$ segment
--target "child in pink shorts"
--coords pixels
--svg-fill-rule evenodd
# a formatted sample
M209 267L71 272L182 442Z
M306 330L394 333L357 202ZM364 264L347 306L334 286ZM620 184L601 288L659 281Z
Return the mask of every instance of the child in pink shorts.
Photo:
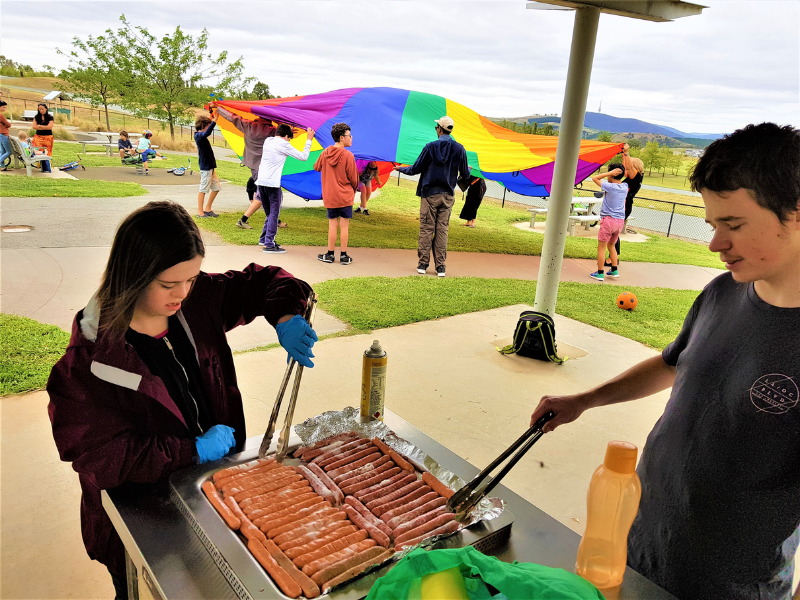
M618 255L615 248L616 242L624 228L625 210L625 202L629 186L621 181L624 176L625 170L622 164L616 163L611 163L608 168L608 172L602 175L598 174L592 176L592 181L601 188L605 195L603 201L600 213L601 217L601 223L598 235L598 250L597 254L598 270L589 275L596 280L603 281L606 275L612 278L618 278ZM611 269L604 273L604 266L606 250L610 253ZM609 180L604 182L604 177Z

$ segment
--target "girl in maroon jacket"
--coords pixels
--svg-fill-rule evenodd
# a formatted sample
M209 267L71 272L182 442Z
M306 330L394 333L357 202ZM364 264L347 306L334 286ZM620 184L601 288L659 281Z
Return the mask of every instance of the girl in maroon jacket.
M100 287L84 309L77 314L66 353L53 368L46 388L50 396L49 414L61 459L72 463L82 486L81 519L83 539L89 556L108 566L119 598L126 598L124 546L101 505L100 491L128 483L147 484L163 483L171 472L196 464L219 459L246 439L242 400L237 384L232 354L225 333L262 315L276 328L280 343L299 364L313 367L311 348L317 336L302 316L311 287L280 268L250 264L243 270L210 275L200 270L205 249L198 228L186 210L172 202L151 202L128 216L117 231Z

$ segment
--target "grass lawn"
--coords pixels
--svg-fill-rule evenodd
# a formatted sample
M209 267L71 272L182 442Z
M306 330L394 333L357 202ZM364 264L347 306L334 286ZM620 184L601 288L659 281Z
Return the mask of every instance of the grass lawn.
M329 280L315 285L321 308L350 325L356 333L522 303L533 305L537 282L509 279L408 277L404 278L364 277ZM621 289L596 283L563 282L560 287L556 310L559 314L639 342L660 351L676 337L689 310L700 291L631 287L624 289L637 295L640 305L631 313L617 308L615 301ZM514 327L510 324L508 333L510 338Z
M53 364L64 354L70 335L57 327L40 323L32 319L12 315L0 314L0 328L4 332L0 338L0 396L23 393L44 388Z
M51 179L51 178L15 176L2 176L0 180L0 196L7 197L121 197L138 196L148 194L147 190L137 183L119 182L111 182L92 180Z
M530 215L524 207L506 205L503 209L498 201L485 199L480 209L477 228L459 227L457 216L463 203L458 195L451 222L448 247L449 251L478 252L525 255L540 255L543 241L543 234L522 231L514 227L512 223L530 220ZM356 247L415 249L417 245L419 222L419 201L412 189L387 185L370 204L371 216L366 218L356 217L351 224L349 246ZM626 244L623 252L625 261L685 264L720 268L719 258L704 246L652 234L647 242ZM309 208L291 209L291 226L279 232L279 242L288 246L295 245L323 246L327 244L327 217L320 201L309 203ZM241 245L255 245L264 220L264 211L258 211L250 220L254 230L243 230L236 227L236 222L242 213L222 213L218 219L205 219L198 222L201 227L220 234L226 242ZM597 239L567 237L564 256L572 258L596 258Z

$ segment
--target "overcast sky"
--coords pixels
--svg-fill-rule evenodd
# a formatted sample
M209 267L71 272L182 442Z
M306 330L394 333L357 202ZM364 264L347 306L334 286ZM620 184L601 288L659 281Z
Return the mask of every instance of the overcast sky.
M254 76L282 96L315 93L346 87L390 86L440 94L493 118L561 113L574 12L526 10L524 0L458 1L260 1L126 2L2 1L1 53L17 62L64 67L67 61L54 48L68 49L73 36L83 37L117 27L119 14L161 36L178 26L191 33L209 29L211 50L243 57L247 75ZM678 128L686 132L728 132L750 122L773 121L800 127L800 3L796 0L693 0L707 6L702 15L663 24L601 14L587 111L597 111L601 101L604 114L631 117Z

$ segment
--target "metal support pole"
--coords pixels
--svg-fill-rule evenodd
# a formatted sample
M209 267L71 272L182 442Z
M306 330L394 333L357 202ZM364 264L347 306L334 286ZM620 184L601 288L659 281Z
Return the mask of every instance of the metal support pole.
M503 199L502 200L501 208L504 208L504 204L506 195L507 188L504 187Z
M548 216L546 223L534 305L535 310L550 315L554 315L569 219L570 209L585 114L600 12L599 8L588 7L576 9L570 56L551 191Z
M400 173L398 170L397 183L398 188L400 184Z
M674 202L673 204L668 227L668 230L666 234L666 238L670 236L671 228L675 211L676 204Z

